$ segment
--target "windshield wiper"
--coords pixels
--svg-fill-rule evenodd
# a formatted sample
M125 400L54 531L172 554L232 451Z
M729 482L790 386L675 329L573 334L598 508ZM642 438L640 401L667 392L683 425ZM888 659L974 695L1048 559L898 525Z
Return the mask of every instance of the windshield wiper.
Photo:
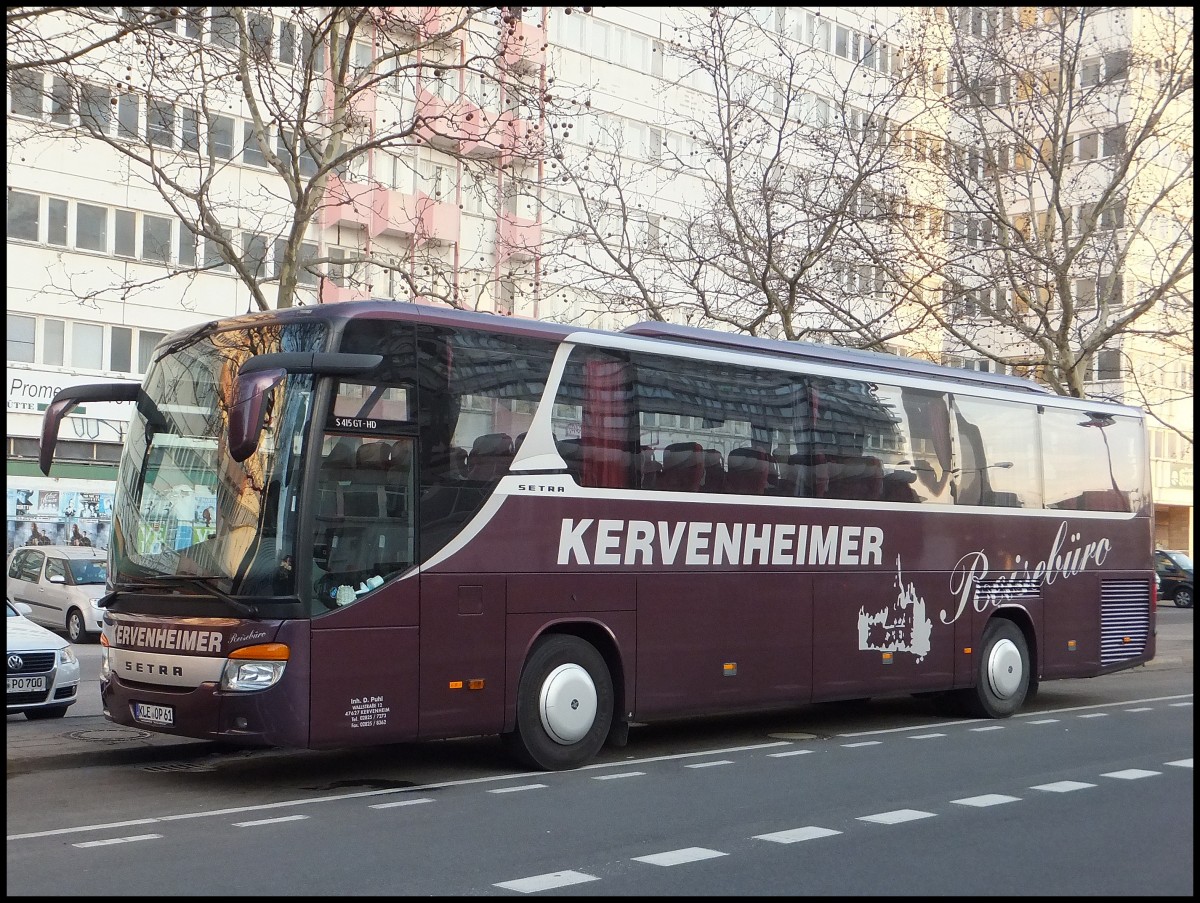
M210 582L219 579L226 579L221 575L160 575L139 578L145 582L126 584L121 588L139 589L156 588L160 586L191 586L212 594L223 601L236 612L247 617L259 617L256 606L240 601L216 587ZM109 597L105 597L101 602L106 602Z

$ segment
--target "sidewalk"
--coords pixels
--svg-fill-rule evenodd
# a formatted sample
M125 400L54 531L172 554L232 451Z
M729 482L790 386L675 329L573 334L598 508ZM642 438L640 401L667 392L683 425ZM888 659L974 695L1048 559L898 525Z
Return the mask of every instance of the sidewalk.
M34 771L98 765L126 764L198 756L213 750L211 742L175 737L112 724L101 715L71 717L69 713L65 718L33 722L19 716L9 716L6 734L7 773L9 777Z

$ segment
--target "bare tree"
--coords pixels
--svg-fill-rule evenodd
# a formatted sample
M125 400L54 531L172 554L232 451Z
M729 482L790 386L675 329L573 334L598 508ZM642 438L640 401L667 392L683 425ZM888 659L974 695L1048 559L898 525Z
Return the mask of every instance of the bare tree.
M289 307L305 293L392 294L465 306L473 302L469 291L494 293L497 268L477 267L472 287L460 280L463 269L448 248L458 244L464 193L477 192L478 207L498 204L497 184L524 179L524 161L537 155L544 86L527 63L545 50L540 30L521 20L521 8L439 7L295 7L278 19L266 8L28 8L8 29L22 28L20 67L10 66L8 82L27 142L21 155L71 142L95 161L113 160L111 178L150 188L183 229L177 255L158 248L152 257L168 267L98 289L66 273L67 290L84 301L116 297L208 270L232 271L249 291L253 308ZM319 241L313 226L323 226L332 239Z
M877 348L922 328L927 313L911 301L922 280L906 265L894 234L907 198L906 164L890 152L894 133L920 111L907 90L913 75L891 71L899 39L886 33L856 34L853 61L834 57L832 23L815 15L782 21L775 8L681 8L665 68L677 116L651 126L648 134L611 125L552 121L553 157L547 188L548 220L559 232L551 242L559 283L587 291L579 303L626 318L638 316L739 330L748 333Z
M1128 351L1156 344L1167 360L1192 354L1193 135L1192 130L1192 12L1183 8L1030 7L1005 9L965 8L927 20L922 45L945 52L923 54L944 64L943 120L950 124L950 142L933 163L946 188L944 240L912 241L908 252L944 278L944 292L928 306L947 334L946 349L1023 367L1061 394L1084 397L1090 380L1116 378L1119 370L1146 384L1164 385L1162 374L1130 373ZM1153 370L1153 354L1137 356ZM1154 401L1147 394L1129 401Z

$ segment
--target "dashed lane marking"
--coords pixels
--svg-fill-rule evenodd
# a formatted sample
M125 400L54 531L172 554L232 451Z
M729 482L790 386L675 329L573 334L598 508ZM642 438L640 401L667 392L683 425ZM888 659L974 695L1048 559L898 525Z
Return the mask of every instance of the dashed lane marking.
M574 871L559 871L531 877L498 883L493 886L523 893L531 893L559 888L592 881L599 880L596 876Z
M636 861L659 866L667 867L729 855L719 851L697 847L690 847L677 850L633 858Z
M1021 798L1000 794L985 794L982 795L954 800L950 802L960 805L983 808L1011 802L1019 801Z
M930 817L935 817L935 813L909 809L900 809L868 816L858 817L857 820L881 824L898 824Z
M1059 793L1070 792L1095 787L1096 784L1065 780L1031 787L1030 789Z
M786 844L805 841L838 835L843 832L831 829L815 826L807 826L805 827L754 836L754 839Z

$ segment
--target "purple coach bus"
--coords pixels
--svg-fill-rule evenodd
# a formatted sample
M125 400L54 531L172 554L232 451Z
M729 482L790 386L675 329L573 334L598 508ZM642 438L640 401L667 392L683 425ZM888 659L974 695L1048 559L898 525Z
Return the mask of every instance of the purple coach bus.
M628 736L629 722L797 707L808 703L902 693L932 697L942 709L996 719L1014 714L1043 680L1095 676L1145 663L1154 656L1155 603L1146 432L1140 409L1057 396L1024 379L941 367L907 358L646 323L615 333L396 302L361 302L246 315L179 332L162 341L142 385L106 384L63 389L46 412L40 465L49 472L60 420L75 403L101 399L135 402L118 475L113 515L101 685L105 715L114 722L187 737L295 748L323 748L500 734L523 763L544 769L575 768Z

